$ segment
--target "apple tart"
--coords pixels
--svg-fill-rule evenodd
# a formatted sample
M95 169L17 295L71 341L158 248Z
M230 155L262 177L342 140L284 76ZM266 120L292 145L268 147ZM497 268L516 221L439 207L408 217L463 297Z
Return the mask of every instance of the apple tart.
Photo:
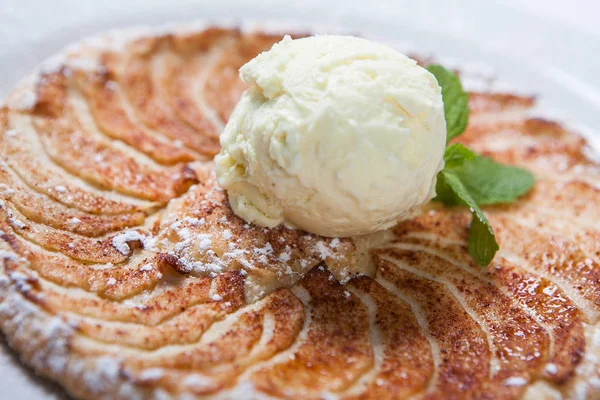
M323 238L288 228L262 229L235 217L214 177L212 157L219 151L218 136L244 87L236 75L240 66L281 39L282 35L217 28L175 30L158 34L113 33L86 40L46 63L17 86L0 109L0 327L21 359L38 373L56 381L76 398L244 398L363 399L410 398L439 399L591 399L600 396L600 164L589 157L587 141L556 122L529 117L535 99L511 94L470 93L471 123L458 141L500 162L525 167L536 175L535 189L514 204L484 208L502 248L488 268L478 267L467 252L469 210L431 205L423 214L384 233L361 239Z

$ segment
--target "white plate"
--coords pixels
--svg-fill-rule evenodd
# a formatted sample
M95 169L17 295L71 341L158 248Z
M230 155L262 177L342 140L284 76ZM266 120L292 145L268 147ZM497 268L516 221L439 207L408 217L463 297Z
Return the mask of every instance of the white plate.
M69 43L103 30L142 24L151 25L200 19L231 22L258 21L284 26L289 22L306 28L319 27L319 31L343 31L357 33L405 48L409 47L422 53L434 54L447 62L458 62L484 74L490 74L490 67L501 80L522 92L540 95L541 106L557 118L568 118L590 132L600 132L600 35L585 33L587 29L578 29L578 15L569 15L570 26L552 20L561 10L538 17L529 6L526 11L494 2L474 0L413 0L365 1L355 4L346 0L263 1L233 0L200 1L186 0L103 0L99 1L63 0L0 0L0 97L8 92L17 80L32 70L37 64ZM63 398L61 390L34 375L16 361L16 357L3 344L0 348L0 398L22 399ZM589 4L589 12L580 17L590 24L598 10L591 0L580 0L578 4Z

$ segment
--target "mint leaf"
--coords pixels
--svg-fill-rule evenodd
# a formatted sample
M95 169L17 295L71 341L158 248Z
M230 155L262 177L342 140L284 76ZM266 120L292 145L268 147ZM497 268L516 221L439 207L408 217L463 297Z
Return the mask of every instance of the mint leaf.
M446 148L444 155L445 166L444 170L446 171L458 167L478 156L473 152L461 144L456 143L451 145ZM464 204L451 187L446 184L444 175L440 173L437 178L436 189L437 197L434 199L442 202L447 205L451 205Z
M488 158L481 157L460 143L447 147L444 155L445 167L437 176L436 191L437 195L435 199L447 205L466 205L470 207L472 215L468 244L469 253L482 266L488 265L499 248L493 230L479 206L512 202L529 191L534 183L534 176L527 171L517 167L501 165ZM426 68L435 76L441 88L447 129L447 143L464 132L468 124L470 110L468 106L469 96L463 89L459 77L452 72L439 65L431 65Z
M477 213L473 213L472 218L468 241L468 249L470 254L480 266L487 266L493 259L499 247L492 229L484 215L480 211Z
M513 202L520 196L528 192L534 184L534 178L532 174L521 168L499 164L488 158L478 156L462 145L457 144L447 147L444 157L446 164L445 169L438 174L436 189L437 195L436 200L440 201L447 205L468 205L472 212L472 220L469 234L468 245L469 253L482 266L488 265L499 248L492 229L484 214L480 210L479 205L486 205Z
M444 105L444 109L447 128L447 142L463 133L467 126L470 111L468 106L469 96L463 89L460 80L457 75L440 65L429 65L426 69L435 76L442 90L442 98Z
M472 151L463 145L458 143L451 145L447 147L444 154L445 168L451 168L456 167L462 165L466 161L471 160L477 157L477 154Z
M446 181L446 176L445 172L451 173L448 169L444 169L438 173L437 177L436 186L436 194L435 201L439 201L443 203L448 206L459 205L466 205L457 195L452 187Z
M529 172L523 169L517 167L499 164L488 158L479 156L464 162L460 165L454 163L454 167L448 165L450 170L458 177L478 205L483 205L502 204L514 202L517 198L527 193L533 185L535 180L533 175ZM457 204L455 203L444 202L448 204Z
M446 184L462 202L470 207L472 214L471 228L469 233L468 246L469 252L479 265L486 266L490 263L499 248L492 229L487 219L459 177L450 171L443 170L441 173Z

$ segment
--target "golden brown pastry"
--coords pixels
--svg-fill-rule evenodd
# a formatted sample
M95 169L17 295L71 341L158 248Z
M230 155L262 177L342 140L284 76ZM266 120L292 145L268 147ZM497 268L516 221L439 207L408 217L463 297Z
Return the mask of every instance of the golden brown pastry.
M232 214L223 191L215 183L211 158L218 150L218 135L244 87L236 76L239 67L282 36L211 28L149 36L113 34L82 42L20 84L0 110L0 257L0 325L11 346L40 374L57 381L76 398L216 398L467 399L592 399L600 397L600 166L585 157L586 142L557 123L526 117L534 99L506 94L471 93L472 123L460 141L499 161L526 167L537 176L534 191L513 205L485 208L502 249L488 268L477 267L466 251L469 210L433 206L420 216L370 240L328 239L282 228L268 230L249 225Z

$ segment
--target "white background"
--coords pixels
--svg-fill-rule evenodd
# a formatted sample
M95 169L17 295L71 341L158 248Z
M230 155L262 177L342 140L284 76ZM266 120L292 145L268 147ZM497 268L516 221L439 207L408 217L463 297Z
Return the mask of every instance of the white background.
M355 1L345 0L197 0L0 0L0 98L22 77L44 59L72 41L102 30L142 24L152 25L198 19L241 21L295 22L298 26L320 26L342 28L347 32L354 32L442 57L447 60L456 60L489 72L489 67L521 91L539 94L543 106L557 117L569 117L578 122L580 127L594 133L600 131L600 2L596 0L370 0ZM17 362L15 356L0 339L0 399L63 398L63 394L57 387L36 377Z

